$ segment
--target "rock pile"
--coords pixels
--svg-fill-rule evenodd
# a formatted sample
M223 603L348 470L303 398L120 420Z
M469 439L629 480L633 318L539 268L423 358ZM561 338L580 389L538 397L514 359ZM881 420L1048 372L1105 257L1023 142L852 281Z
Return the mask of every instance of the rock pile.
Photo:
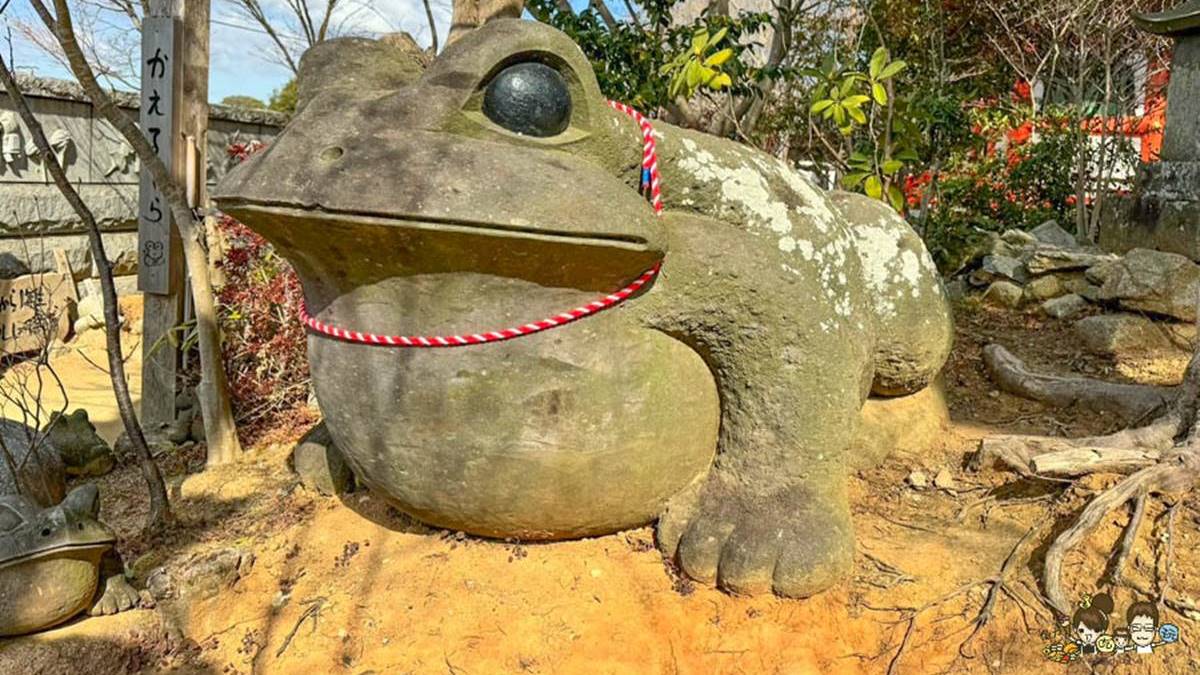
M1095 307L1111 313L1081 317L1074 326L1086 347L1101 354L1177 347L1189 350L1188 342L1195 336L1196 300L1200 291L1200 267L1183 255L1139 248L1120 256L1079 244L1072 235L1051 220L1029 232L1010 230L993 238L974 267L947 285L952 296L978 295L985 304L1012 308L1037 305L1039 311L1058 319L1075 319Z

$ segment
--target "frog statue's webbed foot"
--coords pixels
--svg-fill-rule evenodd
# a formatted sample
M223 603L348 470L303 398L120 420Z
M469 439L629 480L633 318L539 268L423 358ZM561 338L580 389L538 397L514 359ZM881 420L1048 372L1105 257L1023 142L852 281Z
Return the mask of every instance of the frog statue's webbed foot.
M130 585L124 575L120 559L112 554L105 556L100 568L100 584L95 601L88 612L90 616L112 615L132 609L139 605L140 599L139 592Z
M845 494L818 493L801 486L761 491L716 472L698 487L674 500L658 521L658 541L664 555L677 561L683 572L697 581L713 583L730 592L749 594L771 591L785 597L808 597L829 587L849 571L853 555L853 536Z
M136 607L139 602L139 594L128 582L123 575L113 575L101 580L103 588L89 612L90 616L110 615L125 611Z

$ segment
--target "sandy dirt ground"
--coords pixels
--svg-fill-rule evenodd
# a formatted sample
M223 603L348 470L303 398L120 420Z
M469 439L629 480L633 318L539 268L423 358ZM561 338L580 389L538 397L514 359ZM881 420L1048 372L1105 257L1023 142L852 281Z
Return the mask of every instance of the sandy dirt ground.
M881 467L851 475L858 540L855 574L832 590L807 600L735 597L680 578L655 550L650 527L582 541L535 545L481 540L420 525L364 491L330 499L306 491L287 467L288 450L302 429L292 429L254 450L244 465L201 473L201 448L161 458L171 478L177 525L151 541L137 533L146 507L137 469L128 465L101 480L105 519L120 533L122 550L139 586L175 578L173 597L122 615L77 621L35 636L0 642L0 672L44 673L174 672L187 673L436 673L454 675L508 673L891 673L1200 672L1200 617L1164 609L1163 620L1179 625L1183 639L1148 656L1125 655L1065 665L1047 662L1041 654L1056 624L1040 599L1039 576L1045 547L1095 493L1118 478L1098 476L1076 485L1023 481L999 470L967 471L966 463L981 437L998 432L1076 435L1112 431L1119 423L1084 411L1054 410L995 391L982 366L981 347L998 340L1035 367L1134 381L1169 382L1183 371L1186 353L1165 353L1119 364L1078 353L1066 325L1029 315L960 306L958 344L944 379L954 422L913 447L899 448ZM1142 537L1131 556L1125 579L1150 591L1169 582L1169 597L1192 603L1200 596L1200 517L1194 501L1179 506L1169 547L1164 503L1152 499ZM1128 516L1119 512L1067 560L1067 588L1077 596L1094 591ZM1118 615L1135 598L1129 589L1114 590ZM932 484L920 490L908 484L912 471L924 472ZM938 489L931 480L944 470L951 480ZM1014 560L997 584L1007 558Z

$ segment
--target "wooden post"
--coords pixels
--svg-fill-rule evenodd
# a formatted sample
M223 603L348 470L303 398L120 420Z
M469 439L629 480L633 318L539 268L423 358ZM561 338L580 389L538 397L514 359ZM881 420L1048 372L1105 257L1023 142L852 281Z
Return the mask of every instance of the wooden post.
M172 332L182 321L182 306L184 270L182 246L164 197L143 166L139 202L139 289L144 293L142 394L141 409L142 424L149 430L174 420L179 353ZM180 91L182 87L179 45L183 30L179 16L168 10L144 18L142 37L142 92L140 108L141 127L166 165L174 170L182 148L178 140Z
M190 186L188 197L193 208L205 204L205 152L208 115L209 1L168 0L151 3L151 14L143 22L141 126L180 185ZM142 421L149 429L173 421L180 356L170 334L183 323L187 288L184 262L178 228L172 222L165 201L143 169L139 221L139 289L144 293Z

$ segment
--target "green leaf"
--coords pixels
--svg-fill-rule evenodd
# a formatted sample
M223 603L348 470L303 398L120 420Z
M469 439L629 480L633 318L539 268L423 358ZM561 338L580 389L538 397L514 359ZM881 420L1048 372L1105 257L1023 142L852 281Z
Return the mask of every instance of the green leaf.
M889 201L894 210L900 213L903 213L904 205L904 198L903 193L894 185L888 186L888 193Z
M711 67L720 66L730 59L734 54L733 48L726 48L711 55L704 61L703 65Z
M885 161L882 168L885 175L893 175L901 169L903 168L903 163L895 159Z
M915 150L909 149L904 149L894 155L898 160L909 162L916 162L920 161L920 156Z
M843 187L847 189L856 189L871 173L864 171L850 173L844 176L842 180Z
M844 104L851 107L860 108L865 103L869 101L870 97L863 95L852 95L843 100Z
M824 111L834 104L834 101L827 99L819 100L813 103L810 109L810 113L815 115Z
M882 80L886 80L891 78L903 71L907 67L907 63L901 59L890 63L884 68L877 79Z
M847 113L851 119L861 125L867 125L867 119L860 107L847 105L845 108Z
M865 153L861 151L854 151L850 156L849 161L852 163L869 163L871 160L869 156Z
M709 40L709 36L707 30L701 30L694 34L692 41L692 51L697 56L701 55L708 44Z
M881 74L888 61L889 56L887 50L883 47L879 47L873 54L869 64L869 74L872 80L876 80L880 79Z
M834 121L841 127L846 125L846 109L841 105L839 104L832 107Z
M732 83L731 77L727 74L723 73L719 73L707 83L710 88L718 90L730 87Z
M865 186L865 191L868 196L874 199L881 199L883 192L883 188L881 180L876 175L872 175L866 179Z
M686 81L687 69L684 68L677 71L672 81L670 89L670 93L672 97L678 96Z
M724 39L728 32L728 28L720 28L711 38L708 42L708 46L715 46L721 42Z
M690 92L692 90L701 82L702 76L701 67L698 62L692 61L688 65L686 71L686 84Z
M872 94L875 102L882 106L888 104L888 95L885 87L877 82L872 84Z

